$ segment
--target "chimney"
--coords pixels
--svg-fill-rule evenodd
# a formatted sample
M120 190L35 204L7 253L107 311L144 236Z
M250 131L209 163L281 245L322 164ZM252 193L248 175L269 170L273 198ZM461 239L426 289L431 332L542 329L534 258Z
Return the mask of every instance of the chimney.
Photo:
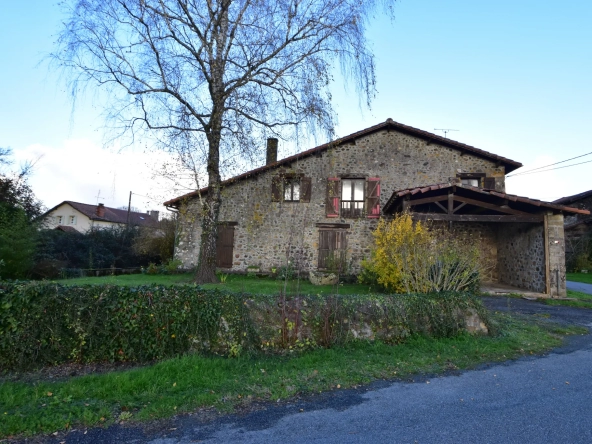
M103 203L99 203L96 209L96 215L99 217L103 218L105 214L105 208Z
M148 212L149 216L154 219L154 220L159 221L159 211L153 210L152 210Z
M278 146L278 139L276 138L268 138L267 141L267 148L266 165L268 165L276 162L277 160Z

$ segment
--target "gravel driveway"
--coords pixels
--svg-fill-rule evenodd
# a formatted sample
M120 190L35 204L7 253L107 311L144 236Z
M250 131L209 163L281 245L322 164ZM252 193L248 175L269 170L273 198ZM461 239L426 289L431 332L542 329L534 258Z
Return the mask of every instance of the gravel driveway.
M575 291L584 292L582 293L592 294L592 284L582 283L579 282L567 281L566 284L567 289Z

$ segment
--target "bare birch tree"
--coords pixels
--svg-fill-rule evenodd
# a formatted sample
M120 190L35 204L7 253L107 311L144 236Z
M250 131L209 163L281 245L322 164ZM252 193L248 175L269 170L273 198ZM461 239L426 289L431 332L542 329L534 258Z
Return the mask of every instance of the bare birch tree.
M109 95L109 116L124 132L149 131L172 147L177 139L193 138L207 145L207 153L201 161L206 165L208 185L201 215L202 233L196 280L200 282L215 282L216 229L221 199L221 180L220 160L231 153L251 154L266 134L289 138L297 131L320 131L331 137L334 119L329 88L334 67L338 65L346 78L352 79L363 101L369 104L375 93L374 59L365 39L366 26L379 5L389 14L394 0L66 0L68 17L61 32L53 59L69 72L73 94L86 86L106 88Z

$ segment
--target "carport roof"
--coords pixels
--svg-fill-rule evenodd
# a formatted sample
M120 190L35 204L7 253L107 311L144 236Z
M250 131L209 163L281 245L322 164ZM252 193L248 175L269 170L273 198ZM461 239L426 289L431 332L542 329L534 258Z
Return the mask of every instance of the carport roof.
M588 210L573 208L558 204L505 193L489 189L483 189L460 183L442 183L399 190L393 193L383 208L383 213L390 214L411 207L421 206L423 210L416 213L425 213L434 219L445 220L491 221L507 222L522 221L528 222L536 220L532 215L539 215L546 210L582 214L591 214Z

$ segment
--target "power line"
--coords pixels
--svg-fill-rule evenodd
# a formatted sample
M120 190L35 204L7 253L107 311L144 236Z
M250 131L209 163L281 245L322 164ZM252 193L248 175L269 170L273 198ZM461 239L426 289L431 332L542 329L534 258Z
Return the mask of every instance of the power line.
M592 159L591 161L582 162L570 165L555 168L551 168L546 170L538 171L530 170L530 172L526 172L522 174L526 175L547 172L555 170L560 169L571 167L583 164L592 163ZM516 176L517 175L513 175L509 176L505 177L508 178Z
M546 168L551 166L560 164L572 160L590 155L592 152L585 154L568 159L558 162L554 163L544 166L516 173L516 174L509 175L506 177L512 177L524 174L527 174L533 171L534 171ZM579 164L575 164L573 165L577 165Z

